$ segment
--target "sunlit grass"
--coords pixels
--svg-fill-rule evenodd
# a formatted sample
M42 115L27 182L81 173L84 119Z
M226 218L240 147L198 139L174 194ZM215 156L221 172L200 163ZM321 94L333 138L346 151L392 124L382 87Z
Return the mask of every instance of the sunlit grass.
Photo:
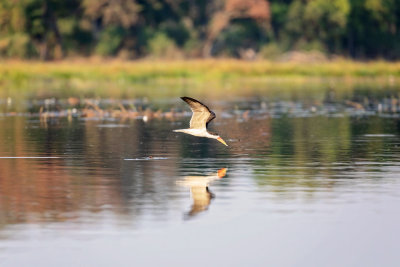
M331 89L345 93L356 88L374 88L374 90L396 89L400 83L400 63L378 62L365 63L349 61L338 61L318 63L309 63L258 61L216 60L207 60L153 61L149 60L137 61L95 60L70 60L54 62L24 61L0 61L0 98L5 99L9 97L15 99L57 97L66 98L71 96L78 97L134 98L141 97L165 98L189 94L193 96L227 96L232 95L244 97L264 94L267 90L271 97L275 91L282 95L282 89L287 95L297 91L304 92L308 91L321 92Z
M213 80L223 80L229 78L258 78L287 76L314 77L368 77L391 76L396 77L400 76L400 63L376 62L367 63L348 61L339 61L316 63L282 62L258 61L220 60L158 61L147 60L127 62L115 61L71 61L51 62L21 61L5 61L0 64L0 81L11 80L16 82L33 79L62 79L66 80L77 79L89 80L94 79L134 82L144 82L156 79L176 79Z

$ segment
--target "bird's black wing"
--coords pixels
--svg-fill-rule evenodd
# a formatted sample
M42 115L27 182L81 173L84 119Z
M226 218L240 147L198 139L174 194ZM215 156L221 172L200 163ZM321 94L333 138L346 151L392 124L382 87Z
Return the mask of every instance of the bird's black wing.
M181 99L187 103L190 107L193 113L192 117L190 121L190 128L197 129L199 129L206 128L209 122L213 120L216 117L214 112L213 112L205 105L199 101L195 99L188 97L181 97Z
M208 126L208 125L212 120L216 118L216 116L214 112L212 111L210 111L210 114L206 123L206 126Z

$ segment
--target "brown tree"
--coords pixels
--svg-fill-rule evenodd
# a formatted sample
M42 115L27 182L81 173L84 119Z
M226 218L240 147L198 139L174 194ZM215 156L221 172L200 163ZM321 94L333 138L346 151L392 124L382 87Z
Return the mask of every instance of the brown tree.
M263 25L268 25L270 17L269 3L265 0L225 0L225 2L221 9L215 13L209 25L207 37L204 47L203 52L204 57L211 57L211 49L214 42L217 37L230 23L234 19L254 19L259 23Z

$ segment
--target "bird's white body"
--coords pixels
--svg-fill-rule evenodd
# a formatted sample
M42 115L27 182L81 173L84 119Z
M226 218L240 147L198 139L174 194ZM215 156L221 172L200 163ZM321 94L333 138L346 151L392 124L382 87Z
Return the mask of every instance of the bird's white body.
M181 132L195 136L199 137L203 137L216 139L220 136L213 135L208 132L206 128L200 129L195 129L189 128L187 129L178 129L173 131L176 132Z

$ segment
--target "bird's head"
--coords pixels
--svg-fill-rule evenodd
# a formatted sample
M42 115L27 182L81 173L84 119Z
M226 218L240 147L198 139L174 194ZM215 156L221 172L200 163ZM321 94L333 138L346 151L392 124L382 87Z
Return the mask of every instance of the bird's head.
M228 146L224 140L223 140L219 135L216 139L220 142L226 146Z
M226 146L228 146L224 140L216 133L208 131L208 137L211 138L212 138L217 140Z

